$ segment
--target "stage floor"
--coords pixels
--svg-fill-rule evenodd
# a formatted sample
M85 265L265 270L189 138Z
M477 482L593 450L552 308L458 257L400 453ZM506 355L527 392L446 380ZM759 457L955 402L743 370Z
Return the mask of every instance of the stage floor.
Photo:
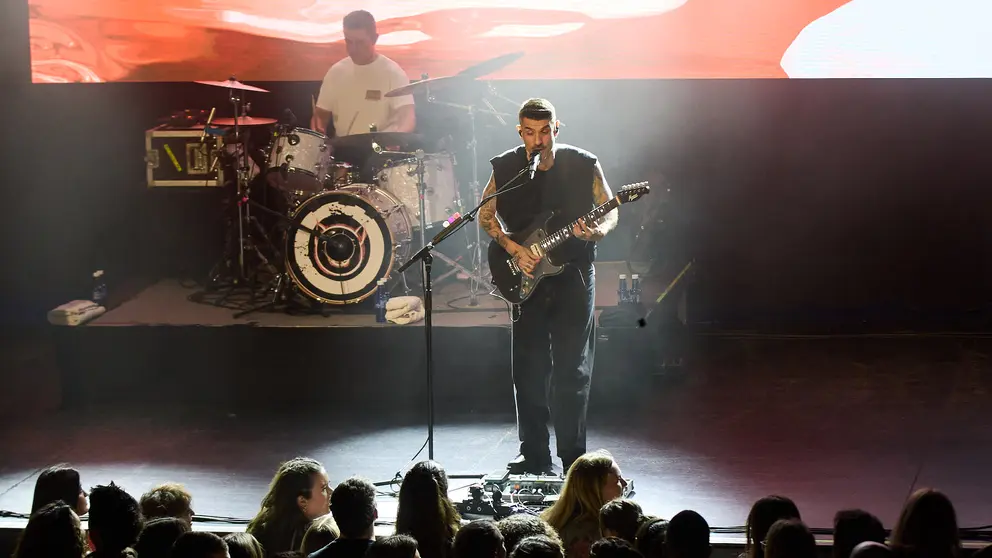
M689 368L638 386L638 395L622 402L618 410L590 413L589 448L609 448L636 486L636 498L648 512L667 517L686 507L700 511L714 527L742 526L752 501L770 493L792 496L810 527L828 528L837 509L853 507L867 508L891 528L907 495L919 487L935 487L948 493L956 505L961 527L992 524L992 407L989 402L992 385L992 340L945 338L860 338L848 339L814 338L803 340L703 339ZM185 404L182 385L175 385L175 402L165 411L122 403L88 411L5 423L0 431L0 510L27 512L38 469L65 460L81 468L85 487L113 480L136 496L160 481L182 481L193 493L198 514L251 518L279 461L301 454L323 461L334 484L353 474L384 481L403 469L425 439L425 414L398 414L378 403L375 390L337 409L305 405L288 414L257 409L233 414L222 405L196 409ZM517 450L511 397L506 397L497 413L483 416L440 409L435 456L452 474L500 471ZM464 398L486 398L487 394L467 391ZM391 509L384 503L382 518L389 520Z

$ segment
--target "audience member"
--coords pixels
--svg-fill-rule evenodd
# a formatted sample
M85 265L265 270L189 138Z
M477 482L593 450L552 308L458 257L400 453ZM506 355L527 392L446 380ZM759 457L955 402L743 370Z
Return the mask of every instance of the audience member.
M449 558L452 553L452 544L460 523L460 517L454 505L448 497L448 480L443 468L434 461L423 461L414 465L405 475L400 488L395 533L411 535L418 542L418 549L423 558Z
M253 535L261 544L268 556L282 552L300 549L303 537L313 520L328 513L331 493L326 472L320 463L310 458L298 457L281 464L271 482L267 493L262 501L260 511L248 525L247 532Z
M802 521L797 519L783 519L775 522L769 529L765 541L764 555L768 558L816 558L816 544L813 535Z
M892 545L896 550L908 553L917 558L953 558L960 552L960 543L955 509L945 494L932 489L920 489L910 496L903 508L897 523L892 532Z
M95 550L91 553L92 558L103 558L123 555L135 544L142 527L142 521L138 502L129 494L112 482L109 486L97 486L93 488L90 495L91 505L88 524L90 539Z
M555 540L558 545L563 546L557 531L549 523L539 516L524 513L520 513L503 518L497 522L497 527L503 537L504 545L507 555L511 554L520 541L529 536L538 535L543 535Z
M191 530L190 525L184 520L174 517L159 517L145 523L138 537L134 549L141 558L168 558L171 554L172 547L178 538Z
M642 556L633 546L629 541L618 537L607 537L599 540L592 544L590 548L590 558L642 558Z
M643 519L642 507L633 500L619 498L605 503L600 510L599 516L601 535L605 537L618 537L634 544L637 531Z
M559 541L543 535L533 535L525 538L519 542L511 554L509 558L563 558L564 551Z
M215 534L207 532L187 532L178 538L175 543L172 550L171 558L230 558L227 545L224 540Z
M541 514L558 532L563 542L565 553L568 558L588 558L590 545L600 538L599 512L605 503L620 497L626 484L618 465L609 452L600 450L585 454L577 459L569 469L559 499Z
M871 541L867 541L856 545L848 558L892 558L894 555L891 549L884 544Z
M507 553L504 543L504 539L495 521L488 519L474 521L460 528L454 539L454 558L506 558Z
M63 501L58 501L46 504L32 514L20 536L12 558L82 558L86 552L85 536L81 528L79 517L70 506Z
M650 517L645 519L639 527L635 537L635 546L640 553L646 558L666 558L666 544L668 523L666 519Z
M313 521L305 533L302 541L301 550L302 554L308 556L325 547L333 541L338 539L340 535L340 530L331 513L329 513ZM333 507L333 494L338 490L336 489L332 493L331 504Z
M781 519L801 519L798 508L792 500L782 496L772 495L757 500L751 508L746 523L746 538L744 555L748 558L764 558L764 550L761 543L765 540L767 534L772 524Z
M194 513L192 507L192 496L182 485L174 483L166 483L155 487L141 496L139 503L142 515L146 521L161 517L174 517L184 521L191 526Z
M366 558L421 558L418 548L418 543L413 537L403 534L395 534L375 540L369 547Z
M884 543L886 535L883 525L878 518L866 511L858 509L850 509L837 512L834 517L834 530L832 554L833 558L849 558L853 550L858 544L868 541L880 543Z
M237 532L226 535L223 539L228 546L228 552L232 558L265 558L265 553L263 548L257 539L253 536L245 532Z
M337 539L310 555L313 558L362 558L368 551L374 540L374 523L378 516L375 498L376 492L374 485L364 478L352 477L339 484L332 493L330 503L332 517L337 524L339 535Z
M288 551L275 554L273 558L306 558L306 556L303 552L299 551Z
M65 463L48 467L41 472L36 482L31 509L32 514L46 505L60 500L69 505L79 517L87 513L89 506L87 499L87 493L82 489L79 472Z
M692 510L683 510L677 514L668 522L664 553L667 558L709 558L711 554L710 535L710 527L704 518L698 513Z

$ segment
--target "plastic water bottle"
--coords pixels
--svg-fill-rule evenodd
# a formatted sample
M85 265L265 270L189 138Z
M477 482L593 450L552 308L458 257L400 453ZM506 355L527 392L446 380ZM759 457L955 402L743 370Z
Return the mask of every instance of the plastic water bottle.
M380 279L377 283L375 298L376 316L376 323L386 323L386 305L388 297L386 287L386 283L384 279Z
M626 305L629 301L629 294L627 286L627 278L626 274L619 274L618 301L618 305Z
M103 270L97 270L92 274L93 282L92 301L98 305L104 306L106 302L108 291L105 279L105 274Z
M630 302L633 304L640 304L641 300L641 289L639 281L639 274L632 274L631 279Z

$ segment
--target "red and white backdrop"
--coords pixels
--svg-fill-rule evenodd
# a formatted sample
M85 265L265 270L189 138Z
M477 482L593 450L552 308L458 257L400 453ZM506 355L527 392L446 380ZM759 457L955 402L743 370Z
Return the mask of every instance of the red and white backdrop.
M524 52L526 56L491 77L514 79L799 78L992 77L992 34L986 27L992 16L991 0L543 0L355 0L29 0L32 73L34 82L177 81L236 78L246 81L319 81L331 63L344 56L341 28L342 16L354 9L368 9L379 20L380 51L400 63L411 77L449 75L480 61L511 52Z

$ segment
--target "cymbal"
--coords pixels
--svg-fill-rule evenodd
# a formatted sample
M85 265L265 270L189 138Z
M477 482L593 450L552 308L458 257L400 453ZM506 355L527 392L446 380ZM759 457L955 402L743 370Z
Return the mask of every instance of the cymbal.
M247 117L239 117L237 124L239 126L259 126L275 124L279 120L271 118L257 117L245 116ZM235 118L217 118L212 121L212 125L223 126L235 126Z
M478 78L497 71L509 65L524 56L524 52L516 52L499 56L476 64L457 73L456 76L467 77L474 79Z
M469 76L456 75L454 76L447 76L417 81L390 91L383 96L388 97L395 97L413 94L425 91L429 88L436 89L445 88L470 82L474 79Z
M247 85L236 80L229 79L225 81L195 81L195 83L218 87L247 91L262 92L266 93L270 91L254 86Z
M331 139L330 143L334 148L353 149L372 149L372 144L373 140L385 149L388 146L408 146L422 143L425 139L422 135L413 133L391 132L377 132L375 133L357 134L345 136L339 136Z

